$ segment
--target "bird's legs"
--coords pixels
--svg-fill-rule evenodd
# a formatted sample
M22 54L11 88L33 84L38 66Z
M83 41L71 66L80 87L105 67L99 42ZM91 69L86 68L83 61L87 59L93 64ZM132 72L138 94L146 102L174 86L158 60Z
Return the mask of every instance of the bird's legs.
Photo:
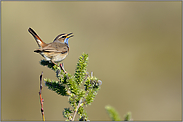
M60 65L61 70L63 70L65 74L67 73L64 68L64 66L62 62ZM51 59L51 62L59 67L58 64L57 64L53 61Z
M67 73L64 68L64 64L62 63L61 62L60 67L64 72L66 74Z
M55 62L51 60L51 62L59 67Z

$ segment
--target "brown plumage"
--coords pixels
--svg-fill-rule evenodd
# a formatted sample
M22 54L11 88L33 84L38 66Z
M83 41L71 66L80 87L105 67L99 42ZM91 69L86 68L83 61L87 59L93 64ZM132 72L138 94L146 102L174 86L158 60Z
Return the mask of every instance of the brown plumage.
M41 38L35 33L33 29L29 28L28 30L32 35L35 39L37 43L40 48L33 51L40 54L45 58L45 59L54 63L55 65L55 62L59 62L65 59L69 52L69 50L68 39L73 36L72 33L66 34L61 34L56 37L52 43L49 43L47 44L41 40Z

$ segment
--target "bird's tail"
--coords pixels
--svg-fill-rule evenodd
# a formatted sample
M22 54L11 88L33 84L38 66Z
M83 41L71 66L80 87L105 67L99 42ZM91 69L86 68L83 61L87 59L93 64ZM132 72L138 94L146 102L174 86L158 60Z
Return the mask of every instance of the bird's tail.
M37 35L33 29L29 28L28 30L32 35L35 39L39 47L43 47L47 44L46 43L42 41L40 37Z

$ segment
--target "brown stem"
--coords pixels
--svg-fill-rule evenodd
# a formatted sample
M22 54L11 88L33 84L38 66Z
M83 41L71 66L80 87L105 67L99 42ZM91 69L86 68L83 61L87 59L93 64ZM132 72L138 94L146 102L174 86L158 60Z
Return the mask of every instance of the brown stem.
M79 108L82 101L82 100L81 98L76 109L76 111L74 111L74 115L73 116L72 121L74 121L76 114Z
M40 76L40 89L39 94L40 98L41 110L42 116L42 120L45 121L44 113L43 104L44 101L41 94L42 92L42 83L43 71Z

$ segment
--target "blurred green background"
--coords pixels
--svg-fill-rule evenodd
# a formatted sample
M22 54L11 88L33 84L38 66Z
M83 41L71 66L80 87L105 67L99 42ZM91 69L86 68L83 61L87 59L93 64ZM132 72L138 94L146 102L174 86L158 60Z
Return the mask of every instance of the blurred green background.
M44 41L48 43L52 41L59 34L73 32L75 36L69 40L70 48L69 56L63 61L66 71L74 75L75 66L79 56L84 52L89 54L89 59L88 72L93 71L95 76L103 81L102 87L91 106L86 107L89 120L110 120L110 119L104 107L107 105L111 105L118 111L122 119L127 112L131 111L133 120L181 120L181 26L181 2L116 2L101 2L97 1L93 2L65 2L61 1L55 2L32 1L26 2L22 2L2 1L1 18L1 27L2 75L1 83L2 95L2 100L1 104L2 110L2 120L41 120L39 97L39 75L44 71L44 77L57 80L53 71L40 65L39 61L44 58L32 51L38 48L37 44L32 36L28 31L29 27L33 28ZM62 113L64 108L69 107L68 98L59 96L55 93L43 86L44 107L46 120L64 120Z

